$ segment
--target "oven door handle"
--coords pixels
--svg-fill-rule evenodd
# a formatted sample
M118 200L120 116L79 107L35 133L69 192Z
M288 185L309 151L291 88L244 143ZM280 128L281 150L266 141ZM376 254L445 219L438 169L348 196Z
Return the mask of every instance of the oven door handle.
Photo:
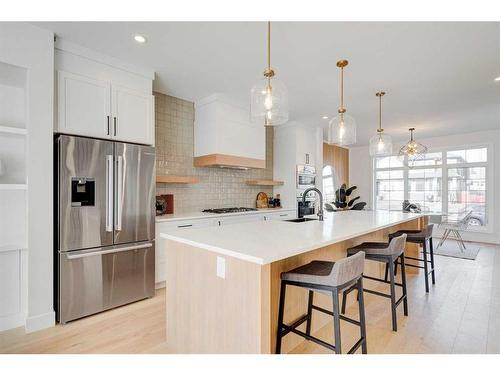
M128 251L132 250L149 248L153 246L151 242L146 244L143 244L123 247L98 251L100 250L94 251L76 252L66 253L66 258L69 260L84 258L94 256L103 255Z

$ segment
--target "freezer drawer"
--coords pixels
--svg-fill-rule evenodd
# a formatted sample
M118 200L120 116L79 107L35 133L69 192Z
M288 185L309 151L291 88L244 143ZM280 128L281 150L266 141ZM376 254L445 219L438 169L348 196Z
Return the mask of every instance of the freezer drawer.
M106 247L90 250L68 252L59 254L59 295L58 318L61 323L76 319L118 306L149 297L154 295L155 258L153 242L144 242L120 246Z

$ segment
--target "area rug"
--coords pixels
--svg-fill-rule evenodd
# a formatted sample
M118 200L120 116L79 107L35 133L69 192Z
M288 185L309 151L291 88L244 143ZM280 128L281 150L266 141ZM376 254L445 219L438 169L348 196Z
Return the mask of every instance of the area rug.
M439 239L435 238L433 240L435 248L434 249L434 254L444 256L465 259L471 260L475 260L481 248L476 244L465 242L466 250L462 252L457 242L453 240L446 240L443 245L436 249Z

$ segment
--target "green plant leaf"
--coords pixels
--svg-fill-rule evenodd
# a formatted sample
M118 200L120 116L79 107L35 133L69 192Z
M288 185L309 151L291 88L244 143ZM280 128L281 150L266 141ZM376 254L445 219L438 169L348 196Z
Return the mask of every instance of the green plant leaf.
M346 190L346 195L349 196L350 196L352 192L356 189L357 189L357 186L354 186L350 187L350 188Z
M356 200L360 198L360 196L358 196L354 198L349 201L348 206L351 207L354 203Z

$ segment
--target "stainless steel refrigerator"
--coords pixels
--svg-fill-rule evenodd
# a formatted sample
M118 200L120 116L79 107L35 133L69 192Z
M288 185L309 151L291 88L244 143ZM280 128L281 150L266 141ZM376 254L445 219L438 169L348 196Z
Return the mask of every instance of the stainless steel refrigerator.
M55 151L56 204L55 269L56 314L59 322L63 323L154 295L155 269L154 239L155 235L155 151L153 147L73 136L61 135L56 138Z

